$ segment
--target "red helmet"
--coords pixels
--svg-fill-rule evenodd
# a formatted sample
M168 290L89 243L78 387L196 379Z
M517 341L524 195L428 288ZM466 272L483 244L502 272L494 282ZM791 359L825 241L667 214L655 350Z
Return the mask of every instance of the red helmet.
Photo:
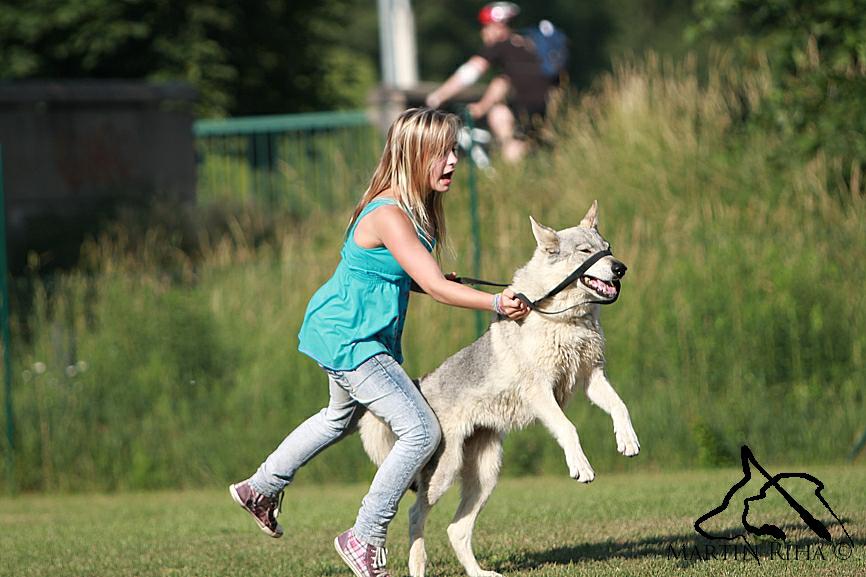
M493 23L507 23L513 18L519 14L520 9L516 4L509 2L493 2L484 6L480 11L478 15L479 22L483 25L487 25Z

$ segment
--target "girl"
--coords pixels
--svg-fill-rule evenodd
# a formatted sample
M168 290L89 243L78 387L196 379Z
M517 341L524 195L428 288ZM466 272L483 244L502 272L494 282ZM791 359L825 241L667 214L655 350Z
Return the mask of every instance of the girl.
M297 427L262 464L252 477L229 488L233 499L253 516L263 531L274 538L284 533L275 519L284 487L291 482L296 471L314 456L352 431L364 408L388 423L398 440L378 470L358 514L355 525L335 539L336 550L358 577L387 577L384 545L388 526L408 485L439 445L440 431L435 415L402 367L401 337L411 283L441 303L473 309L492 310L513 320L523 319L530 311L508 288L497 296L448 281L430 252L446 238L442 196L449 190L457 161L456 144L459 120L454 114L419 107L403 112L390 128L384 150L369 185L353 213L335 274L311 297L299 335L299 350L316 360L329 377L330 405Z

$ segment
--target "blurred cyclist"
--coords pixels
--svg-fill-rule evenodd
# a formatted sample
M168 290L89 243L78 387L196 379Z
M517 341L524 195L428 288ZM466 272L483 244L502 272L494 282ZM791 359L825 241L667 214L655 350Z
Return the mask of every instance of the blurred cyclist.
M484 48L458 68L445 82L427 96L426 102L429 107L437 108L468 86L473 84L492 66L500 73L491 80L481 99L466 108L475 120L486 117L488 125L501 146L503 158L508 162L518 162L526 153L529 144L521 137L532 133L533 127L545 117L550 90L558 84L544 73L540 59L531 40L514 32L510 26L511 20L521 12L518 6L510 2L494 2L484 6L478 14ZM508 105L509 96L512 108Z

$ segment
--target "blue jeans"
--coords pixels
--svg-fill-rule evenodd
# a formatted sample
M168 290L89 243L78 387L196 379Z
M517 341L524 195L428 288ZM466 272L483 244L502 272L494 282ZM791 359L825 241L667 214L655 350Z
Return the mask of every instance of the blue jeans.
M294 430L261 465L249 482L255 490L266 495L275 495L291 482L296 471L321 451L351 433L365 408L388 424L397 437L395 445L376 473L368 493L364 498L353 531L360 541L384 547L388 525L396 513L399 502L415 475L434 453L440 441L441 433L437 419L418 389L399 364L387 353L379 353L353 370L341 371L325 369L329 377L330 399L329 406L308 419Z

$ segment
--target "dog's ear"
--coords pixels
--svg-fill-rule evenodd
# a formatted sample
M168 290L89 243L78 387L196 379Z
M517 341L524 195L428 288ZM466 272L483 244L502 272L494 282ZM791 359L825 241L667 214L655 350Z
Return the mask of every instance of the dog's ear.
M586 214L581 221L579 226L583 227L598 230L598 205L597 200L594 200L593 203Z
M555 254L559 253L559 239L555 230L552 229L537 222L530 216L532 230L538 245L541 249L550 254Z

